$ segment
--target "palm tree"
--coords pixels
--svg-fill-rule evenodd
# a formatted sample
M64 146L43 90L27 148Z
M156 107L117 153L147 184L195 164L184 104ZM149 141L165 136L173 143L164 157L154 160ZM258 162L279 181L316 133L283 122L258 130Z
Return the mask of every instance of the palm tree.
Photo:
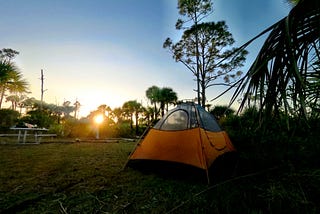
M248 42L243 47L247 46L254 40L267 32L271 31L256 59L246 75L238 82L237 88L231 100L232 104L239 95L244 94L244 98L241 103L239 111L243 108L251 95L258 98L261 119L265 119L279 115L282 110L288 115L293 114L306 118L309 110L313 111L319 109L320 103L319 104L320 96L319 92L320 86L320 74L319 70L320 54L320 5L318 1L310 0L300 0L298 4L291 10L288 16L273 25L256 37Z
M74 111L75 109L75 107L71 105L71 102L69 101L64 101L62 107L61 105L61 110L64 115L64 117L70 117L70 113Z
M112 118L118 123L118 124L122 122L123 118L122 119L123 113L122 108L118 107L119 108L114 108L112 112L111 113Z
M5 92L8 91L14 95L18 96L28 92L28 85L27 81L22 78L22 74L18 71L18 69L11 60L16 56L16 55L20 53L16 51L11 49L7 49L3 48L5 49L0 50L0 109L2 104L4 96L5 96Z
M12 67L12 64L1 60L0 63L0 109L1 107L4 96L7 82L8 82L10 78L10 74L13 69L15 69L16 68Z
M74 118L79 119L77 118L78 116L81 105L79 101L77 99L76 102L72 105L74 105Z
M145 118L147 122L148 125L152 124L155 120L154 115L155 115L154 108L149 106L145 108L144 107L144 112Z
M176 103L176 102L178 98L176 92L174 92L171 88L167 87L160 88L156 86L151 86L153 87L148 88L146 92L146 95L147 97L154 106L154 120L155 118L156 120L160 110L163 117L165 110L168 111L168 105ZM157 109L156 103L157 104L158 103L160 104L159 111Z
M8 89L8 88L11 84L11 87L15 85L14 84L18 79L20 75L19 74L17 67L12 63L5 60L0 60L0 109L1 107L5 93Z
M25 104L25 100L29 99L26 95L22 94L23 95L19 95L19 98L17 103L16 106L19 107L19 112L21 116L22 110L22 109L26 107Z
M233 114L234 112L235 111L227 106L219 105L215 106L214 106L209 112L214 115L217 120L219 120L224 117L226 117Z
M11 108L12 110L16 110L18 103L20 99L21 98L17 95L11 95L6 97L6 102L11 102Z
M26 98L21 102L21 106L26 109L24 110L27 112L32 109L34 108L36 101L37 100L33 97L31 98Z
M161 113L161 114L163 118L165 110L168 111L168 108L169 104L175 104L177 102L178 98L176 92L174 92L171 88L165 87L161 89L160 90L160 97L159 97Z
M152 86L148 88L146 92L146 96L154 106L154 117L152 118L156 119L158 114L157 107L157 102L159 102L160 92L160 88L156 86Z
M30 93L29 90L29 84L26 80L22 78L22 74L19 72L13 72L11 81L8 82L7 89L11 95L11 96L15 96L18 98L17 101L16 103L15 101L14 109L16 109L17 104L27 97L25 95L25 94Z
M133 116L135 116L136 132L137 135L138 133L139 125L138 123L139 119L139 115L143 110L141 103L139 103L135 100L131 100L133 101L128 101L124 103L122 108L124 112L128 115L129 115L130 119L131 129L133 129Z

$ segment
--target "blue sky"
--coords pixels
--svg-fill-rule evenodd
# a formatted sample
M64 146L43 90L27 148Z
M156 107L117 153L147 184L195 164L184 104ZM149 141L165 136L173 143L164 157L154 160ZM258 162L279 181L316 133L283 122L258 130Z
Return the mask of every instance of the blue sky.
M148 105L145 95L147 88L153 85L161 87L170 87L177 92L179 99L191 99L195 97L193 76L184 66L174 61L169 53L161 47L165 39L169 37L176 41L180 38L181 32L175 30L175 23L178 17L177 0L27 0L0 0L1 4L0 13L0 48L11 48L21 52L15 60L20 70L31 86L31 92L30 96L40 100L40 72L43 68L45 78L44 87L45 91L44 98L46 102L60 105L67 100L73 103L77 100L82 104L80 114L84 116L102 104L106 104L113 108L122 106L125 101L136 100ZM238 46L243 44L266 28L287 15L291 8L281 0L227 0L213 0L214 13L209 17L209 21L216 21L225 20ZM249 55L243 71L248 69L259 50L263 42L261 38L249 47ZM206 90L208 99L214 98L222 89L210 88ZM229 96L225 96L211 104L227 104Z

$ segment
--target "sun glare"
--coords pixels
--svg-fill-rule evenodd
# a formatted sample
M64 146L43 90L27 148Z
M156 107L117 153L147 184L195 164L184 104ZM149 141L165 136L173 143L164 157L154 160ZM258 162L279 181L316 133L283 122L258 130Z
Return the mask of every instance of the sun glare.
M104 119L103 115L99 114L100 115L95 116L94 120L96 124L101 124L102 123Z
M125 96L124 93L118 93L112 92L114 91L110 89L98 88L93 88L89 90L84 91L79 86L78 93L82 95L77 96L77 100L81 103L81 105L79 113L80 117L86 117L92 112L98 109L99 106L104 104L108 106L112 109L117 108L122 106L125 101L132 99L129 95ZM70 97L72 97L71 94ZM105 91L103 92L100 91Z

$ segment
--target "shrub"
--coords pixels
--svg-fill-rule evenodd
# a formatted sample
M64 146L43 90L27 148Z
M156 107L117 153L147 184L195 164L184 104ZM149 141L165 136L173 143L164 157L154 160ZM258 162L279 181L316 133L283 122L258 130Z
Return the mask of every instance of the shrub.
M17 123L19 115L19 112L14 110L8 109L0 109L0 131L8 131L10 127L14 126Z

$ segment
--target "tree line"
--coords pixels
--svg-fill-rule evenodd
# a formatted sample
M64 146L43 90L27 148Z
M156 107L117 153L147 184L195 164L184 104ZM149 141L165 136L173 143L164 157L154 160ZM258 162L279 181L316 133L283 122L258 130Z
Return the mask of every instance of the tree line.
M19 109L12 105L11 108L4 108L0 109L0 131L8 131L11 126L23 127L29 124L39 127L48 128L50 132L54 132L60 136L67 137L77 137L81 136L90 137L94 131L94 118L98 115L102 115L104 120L101 129L109 130L105 134L109 137L126 136L138 136L147 126L151 125L168 111L170 105L174 105L178 100L177 94L172 88L166 87L161 88L157 86L152 86L147 89L145 94L152 106L144 106L139 102L135 100L131 100L124 102L122 106L111 109L111 107L105 104L101 104L97 109L90 112L87 116L80 118L78 116L81 105L79 101L73 103L69 101L65 101L62 105L50 104L34 98L29 98L25 99L18 105Z

